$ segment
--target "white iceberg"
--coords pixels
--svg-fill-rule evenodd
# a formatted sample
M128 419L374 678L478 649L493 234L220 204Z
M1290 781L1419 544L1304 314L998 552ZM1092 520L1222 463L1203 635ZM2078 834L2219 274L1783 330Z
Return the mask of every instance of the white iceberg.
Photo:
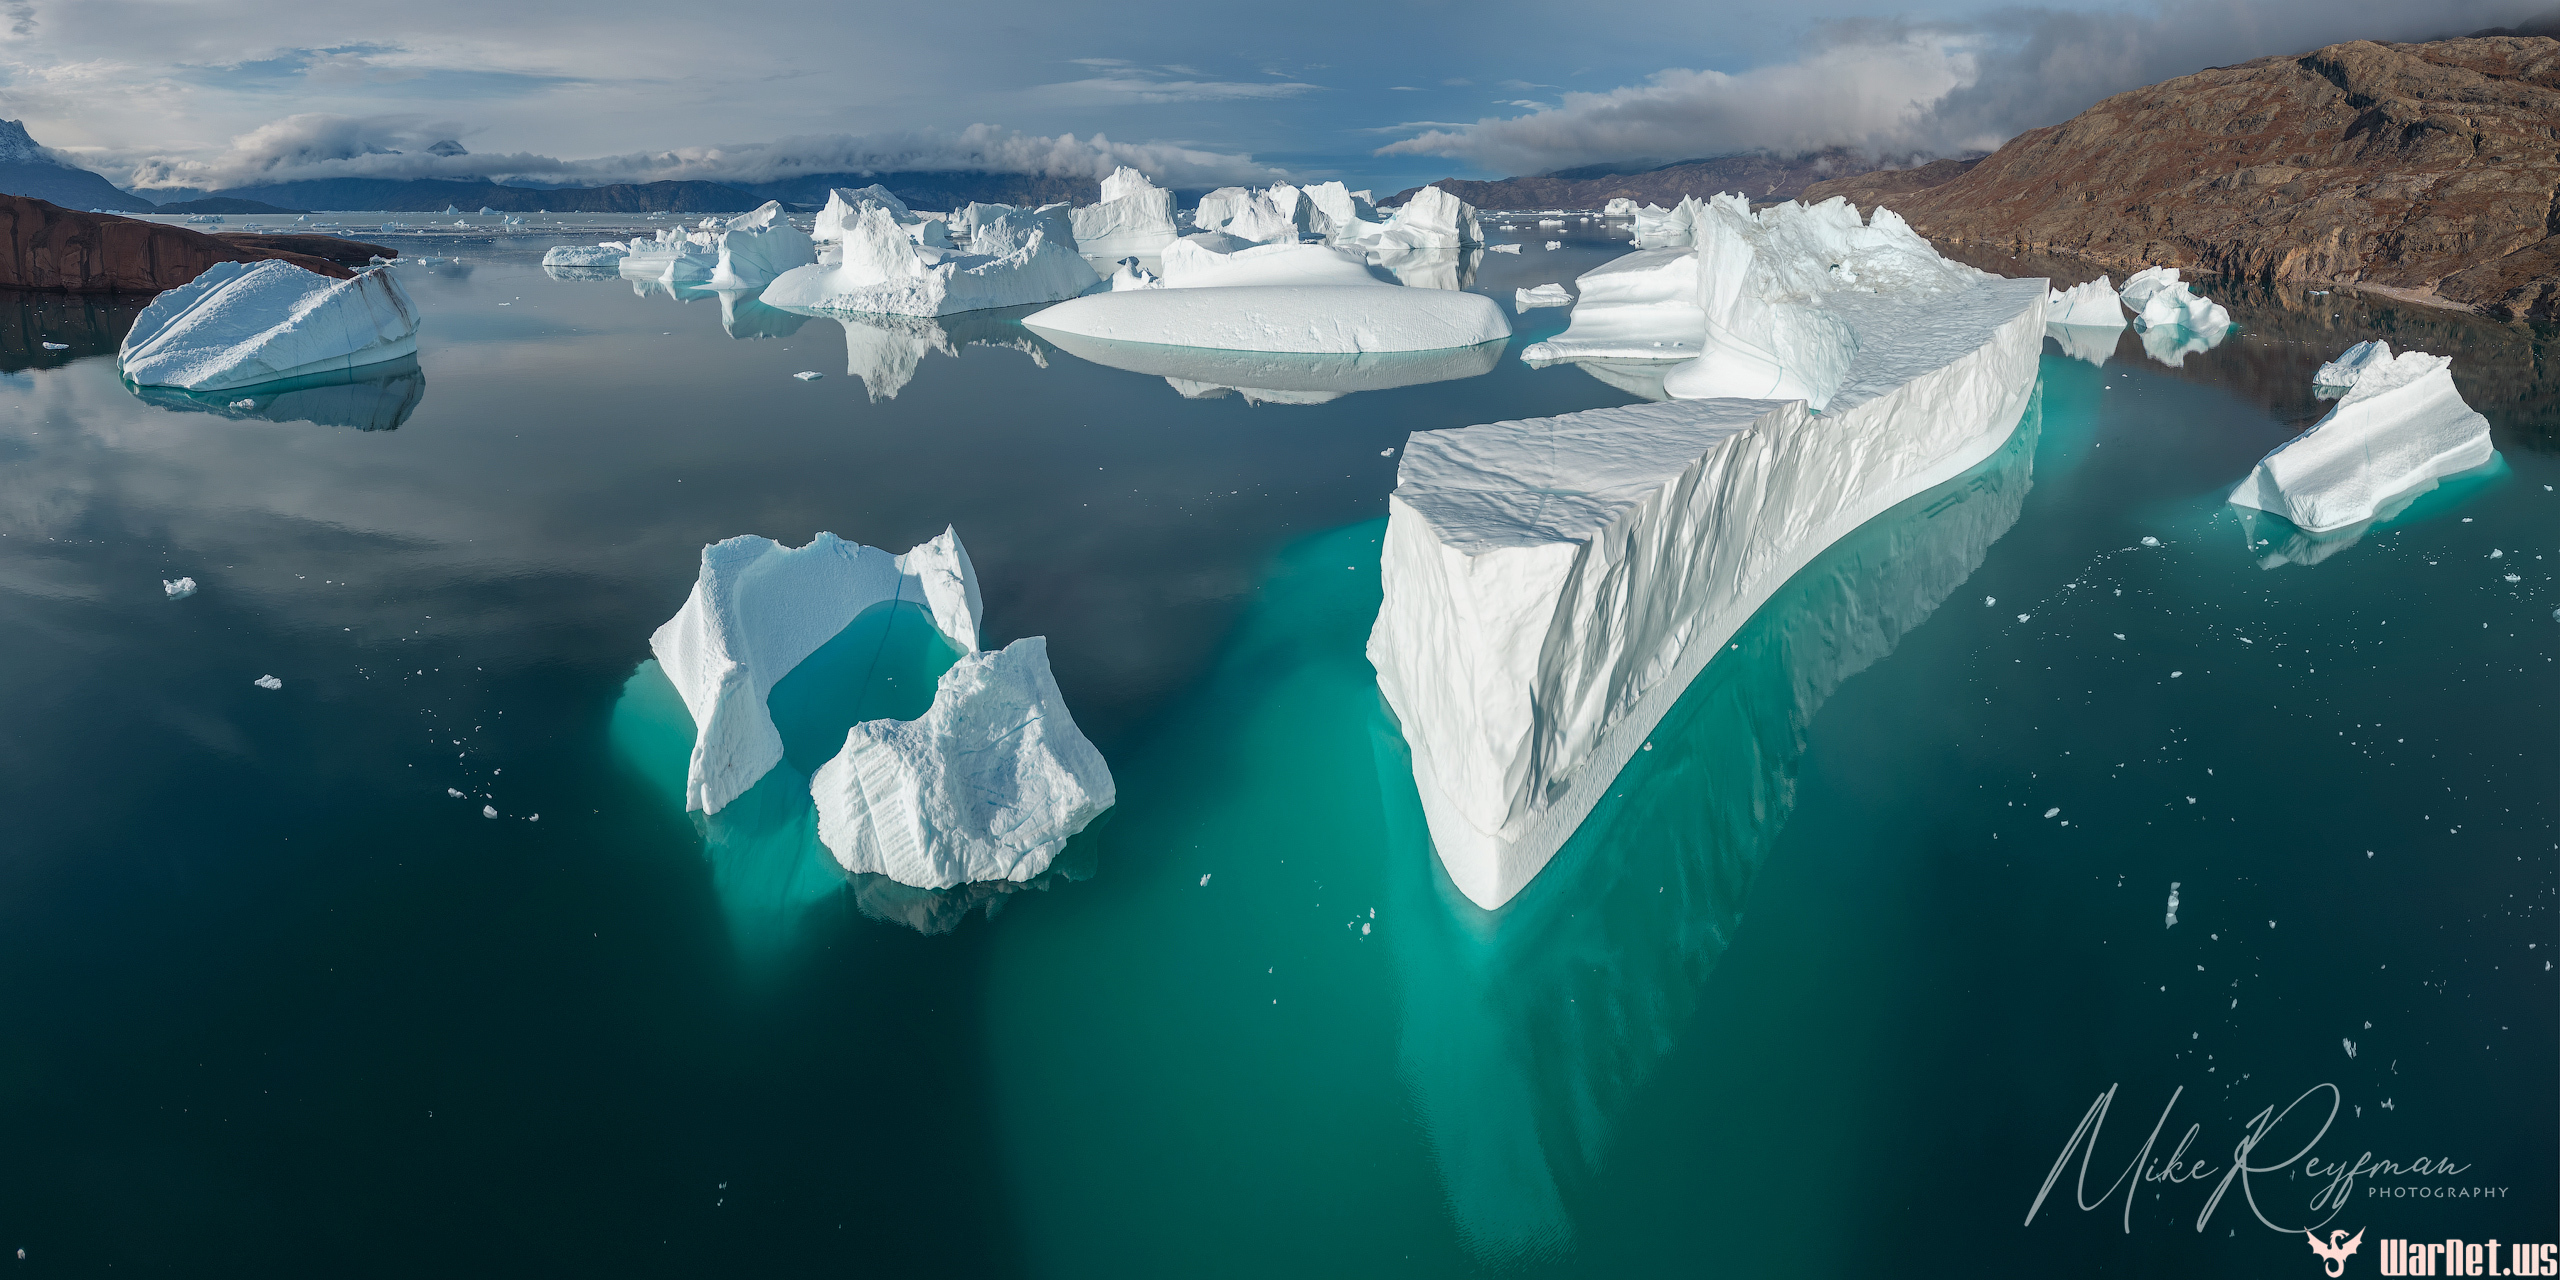
M284 685L281 679L270 674L265 674L253 681L254 686L271 691L279 689Z
M1477 213L1471 205L1437 186L1424 186L1372 233L1358 237L1358 243L1381 249L1455 249L1482 245L1483 237ZM1338 242L1350 242L1346 237L1337 235Z
M1601 358L1683 360L1695 356L1704 338L1705 318L1698 301L1698 255L1694 250L1665 248L1633 251L1579 276L1574 285L1578 295L1566 331L1526 348L1523 358L1534 363Z
M711 232L669 226L656 232L653 237L635 237L625 243L626 250L618 269L624 277L674 284L707 280L717 262L717 246Z
M1819 418L1802 403L1723 399L1634 406L1412 435L1405 446L1383 550L1383 602L1367 651L1407 742L1432 842L1458 889L1487 909L1504 904L1549 861L1694 676L1763 601L1824 547L1885 509L1988 458L2019 423L2036 385L2047 283L1980 277L1969 287L1844 300L1858 351Z
M2180 280L2178 267L2151 267L2137 273L2127 281L2121 296L2122 304L2134 311L2142 329L2181 327L2194 334L2218 336L2232 324L2227 309L2193 292L2191 285Z
M1486 252L1516 255L1521 252L1521 246L1516 243L1489 245Z
M2378 339L2360 355L2354 349L2334 364L2355 360L2347 393L2318 424L2267 454L2229 497L2231 503L2276 514L2309 534L2327 533L2376 519L2399 500L2435 485L2440 478L2484 465L2496 457L2487 420L2464 402L2450 375L2450 358L2412 351L2393 357Z
M1551 307L1568 307L1574 305L1575 297L1560 283L1551 283L1529 288L1516 289L1515 309L1521 311Z
M2357 343L2336 358L2323 363L2316 371L2313 380L2315 389L2345 390L2354 387L2359 376L2370 367L2391 362L2393 358L2387 342L2376 339Z
M1479 294L1372 284L1364 285L1286 285L1156 289L1088 294L1026 316L1023 325L1047 333L1072 334L1113 341L1279 353L1340 354L1423 351L1462 347L1508 338L1511 325L1497 303Z
M1618 197L1607 200L1602 212L1602 217L1610 219L1632 219L1637 211L1637 205L1633 199L1625 197Z
M1544 242L1543 246L1545 251L1556 251L1562 247L1562 242L1557 240L1549 240Z
M2126 323L2124 308L2108 277L2103 275L2095 280L2051 292L2048 297L2047 324L2093 327L2123 328Z
M1641 248L1680 248L1694 244L1695 225L1703 209L1696 197L1687 197L1674 207L1667 210L1655 205L1647 205L1632 212L1634 238Z
M1355 241L1373 235L1382 224L1380 215L1366 190L1352 191L1339 181L1330 181L1302 188L1315 216L1310 227L1330 240Z
M415 353L420 314L392 272L370 269L343 281L272 258L254 263L218 262L188 284L161 293L144 309L126 336L118 357L119 372L132 384L201 391L224 390L289 378L329 373L392 360Z
M1013 229L1006 235L1010 243L1034 228L1046 229L1048 243L1072 253L1081 252L1074 233L1074 223L1070 206L1060 203L1031 207L971 202L948 219L947 230L966 239L969 252L982 255L1000 252L991 246L977 243L977 238L1000 222Z
M545 267L618 267L628 252L626 242L614 241L588 246L556 245L547 250L541 264Z
M1115 802L1116 790L1106 763L1072 721L1049 668L1044 639L1032 636L998 651L966 655L941 675L930 711L916 721L872 720L853 725L842 750L812 775L819 838L848 872L883 874L912 887L940 889L977 881L1026 881L1046 870L1068 839Z
M843 239L846 230L865 208L876 207L886 210L895 222L906 226L920 221L900 198L877 183L861 189L832 188L826 204L817 215L811 237L817 242L831 242Z
M1158 263L1164 288L1195 288L1274 285L1334 285L1394 287L1370 272L1360 252L1321 244L1282 243L1256 244L1221 232L1190 234L1164 247Z
M1851 313L1873 298L1910 299L1970 288L1990 276L1943 258L1892 211L1879 207L1871 220L1862 220L1856 208L1840 197L1809 207L1791 201L1754 213L1741 196L1727 193L1693 211L1702 336L1696 357L1665 375L1664 386L1674 398L1804 399L1817 412L1825 408L1861 349L1861 338Z
M1154 186L1140 171L1124 166L1102 181L1100 202L1071 210L1071 222L1078 251L1092 256L1151 255L1176 238L1172 192Z
M1032 215L1019 224L1004 215L975 228L970 254L916 244L896 223L888 210L869 206L847 230L841 253L834 263L800 266L777 277L761 296L767 305L808 310L931 317L987 308L1053 301L1078 295L1102 279L1072 245L1051 239L1052 223Z
M190 596L198 590L198 585L194 579L184 576L175 580L163 580L164 594L169 599L182 599Z
M1148 289L1164 287L1161 277L1144 269L1136 256L1121 258L1117 265L1118 269L1108 279L1109 288L1114 292L1138 289Z
M729 220L716 234L716 261L707 281L711 288L728 290L761 288L785 272L816 261L816 247L811 237L794 226L784 215L778 202L768 202L759 209Z
M715 814L783 759L784 745L766 703L773 686L871 605L900 600L921 604L945 639L964 652L976 650L981 604L973 570L954 530L896 556L821 533L804 547L787 548L761 536L739 536L704 548L696 584L681 610L651 636L651 648L697 726L685 788L686 809Z

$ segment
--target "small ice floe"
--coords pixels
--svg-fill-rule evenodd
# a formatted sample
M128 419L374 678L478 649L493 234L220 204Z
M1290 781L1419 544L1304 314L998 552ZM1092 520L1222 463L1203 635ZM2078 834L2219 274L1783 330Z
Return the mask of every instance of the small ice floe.
M1212 877L1211 874L1204 874L1200 879L1199 883L1201 887L1205 887L1209 884Z
M2043 817L2047 819L2051 819L2057 816L2060 811L2059 806L2050 808L2044 813Z
M790 376L805 382L817 380L823 377L822 373L815 371L802 371Z
M44 350L52 351L69 350L69 344L50 342L44 342L40 344Z
M484 805L482 812L483 817L487 819L494 819L499 816L493 805Z
M446 792L449 797L454 798L465 798L465 793L458 789L448 787Z
M2170 674L2171 679L2181 678L2184 672L2180 670L2173 670Z
M2347 1056L2351 1059L2356 1058L2357 1048L2355 1042L2350 1039L2342 1038L2342 1045Z
M170 599L183 599L197 592L198 585L192 577L182 577L175 580L163 580L164 595Z
M1990 607L1996 605L1996 597L1990 596L1986 596L1984 600L1985 607Z
M244 398L230 402L227 407L237 410L250 411L256 408L256 401L252 398Z
M1521 253L1521 245L1515 244L1501 244L1488 246L1488 251L1493 253L1516 254Z
M2018 622L2023 623L2029 620L2030 614L2021 613L2016 616Z
M2155 536L2150 536L2146 535L2139 540L2144 547L2157 547L2161 545L2160 540Z
M1550 240L1543 243L1545 251L1554 251L1562 248L1562 241Z
M256 679L253 684L261 688L269 690L276 690L281 688L283 684L280 678L267 674Z
M2494 548L2489 554L2489 558L2494 559L2502 558L2503 554L2502 549Z
M2236 637L2240 643L2251 645L2254 645L2254 641L2246 637Z
M2180 882L2172 882L2167 898L2165 927L2173 927L2177 922L2177 911L2179 904L2179 894Z

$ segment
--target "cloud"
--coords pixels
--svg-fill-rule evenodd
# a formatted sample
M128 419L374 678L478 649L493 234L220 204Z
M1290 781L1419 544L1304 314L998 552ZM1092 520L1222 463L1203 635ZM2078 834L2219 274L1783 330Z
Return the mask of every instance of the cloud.
M1041 136L979 123L957 131L924 130L870 135L813 135L751 143L643 152L574 161L531 153L438 155L426 149L437 141L464 135L462 127L412 116L351 116L308 113L276 120L235 138L227 151L211 160L151 156L133 164L131 186L147 189L186 187L211 189L322 178L481 178L585 185L670 180L762 183L816 174L915 171L991 171L1099 179L1125 163L1171 186L1281 181L1286 171L1254 162L1250 156L1166 144L1114 142L1102 134Z
M1150 104L1289 98L1317 90L1316 85L1290 80L1279 82L1241 82L1200 79L1187 68L1168 67L1149 69L1102 59L1078 59L1074 61L1095 67L1104 74L1084 79L1040 86L1041 95L1079 102Z
M1413 86L1397 85L1399 86L1390 86L1390 91L1417 92L1426 91L1419 87Z
M1877 153L1945 154L1992 148L2027 129L2060 122L2106 96L2202 69L2267 55L2298 53L2341 41L2423 39L2519 19L2549 0L2446 0L2421 7L2380 0L2156 0L2142 12L2069 12L2039 8L2001 9L1969 21L1925 23L1854 20L1824 24L1796 60L1731 73L1673 68L1605 93L1572 92L1527 114L1435 129L1379 148L1377 155L1436 155L1463 159L1488 172L1531 173L1590 163L1676 160L1759 149L1795 153L1842 145Z

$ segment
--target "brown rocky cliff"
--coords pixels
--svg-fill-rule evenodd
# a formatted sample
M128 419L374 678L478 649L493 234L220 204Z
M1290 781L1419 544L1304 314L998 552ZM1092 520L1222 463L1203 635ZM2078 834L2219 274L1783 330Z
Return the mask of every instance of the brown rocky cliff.
M2508 317L2560 317L2560 39L2515 36L2385 45L2362 41L2208 70L2108 98L2062 124L2024 133L1959 176L1919 191L1863 191L1855 178L1809 187L1806 200L1845 194L1862 204L1882 202L1934 239L2081 257L2122 272L2154 264L2248 279L2341 284Z
M349 279L354 273L346 266L318 256L218 238L182 228L115 216L72 211L32 198L0 195L0 289L41 290L75 293L155 293L189 282L215 262L281 259L326 276Z

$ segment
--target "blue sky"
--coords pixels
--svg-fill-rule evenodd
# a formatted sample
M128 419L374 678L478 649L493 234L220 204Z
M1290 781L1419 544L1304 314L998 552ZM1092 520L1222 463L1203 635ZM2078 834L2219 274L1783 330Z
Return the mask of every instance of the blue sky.
M1143 0L1100 8L1000 1L966 5L474 0L0 0L0 111L118 181L215 186L313 176L514 173L554 180L769 177L846 165L1107 167L1129 161L1183 186L1279 177L1343 177L1387 191L1439 176L1500 176L1576 164L1847 144L1895 154L1988 146L2117 91L2211 65L2354 38L2417 39L2522 19L2541 5L2488 0L1994 5L1813 0L1789 5L1409 2L1223 6ZM475 154L453 161L419 153L449 135Z

